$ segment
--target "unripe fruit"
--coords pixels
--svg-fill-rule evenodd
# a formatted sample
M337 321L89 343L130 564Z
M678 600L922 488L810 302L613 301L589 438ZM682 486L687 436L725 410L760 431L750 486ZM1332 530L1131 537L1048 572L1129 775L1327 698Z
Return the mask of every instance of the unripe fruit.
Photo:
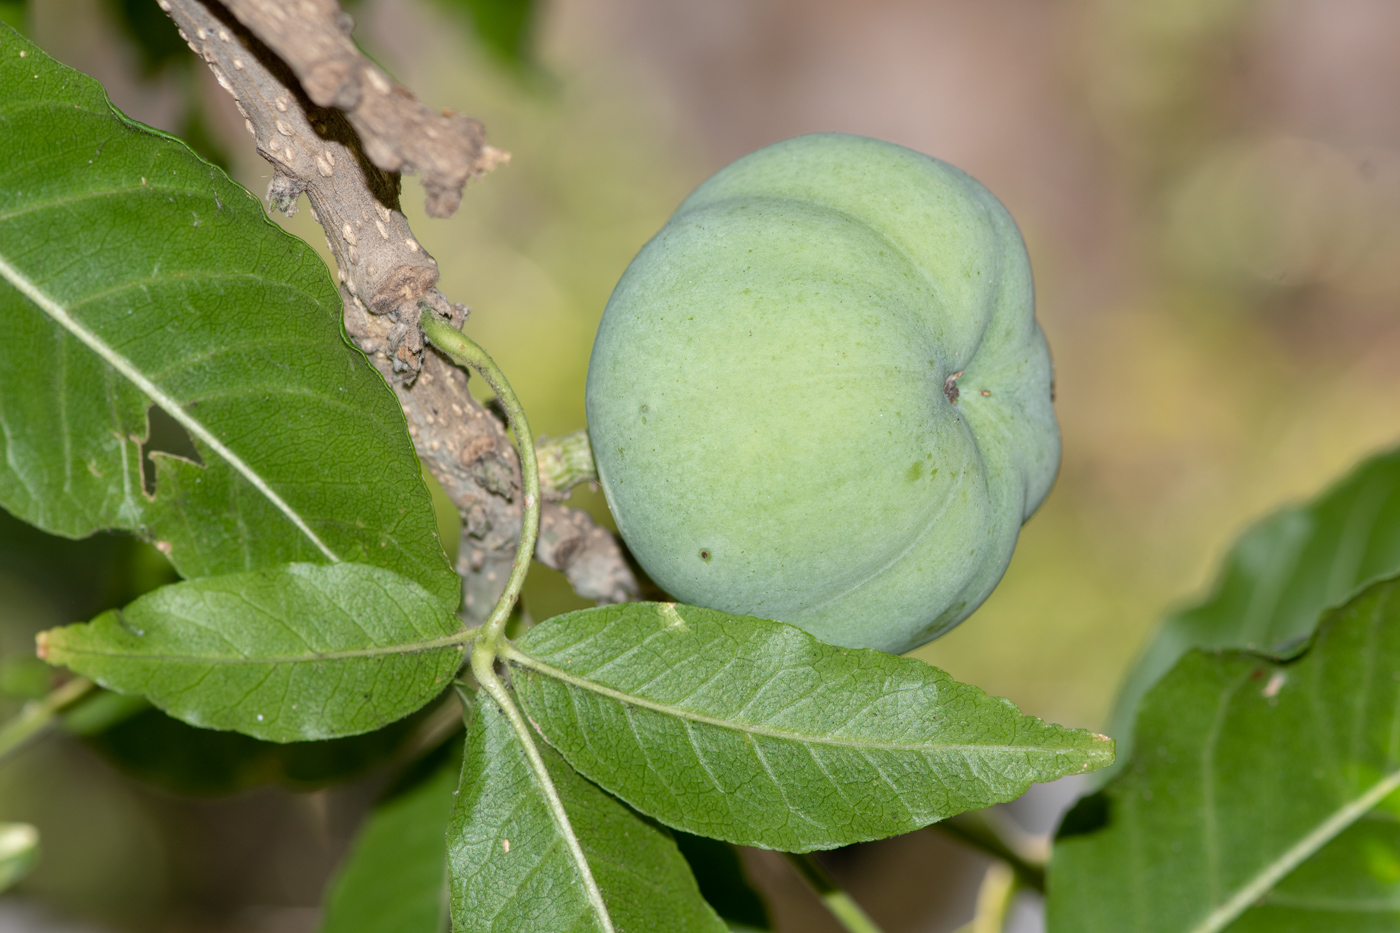
M893 144L855 136L824 134L791 139L743 157L701 185L631 263L609 299L591 356L586 397L589 431L603 489L625 541L649 576L682 602L794 623L831 644L905 652L949 630L984 601L1006 570L1020 526L1046 496L1058 468L1059 438L1052 406L1052 368L1044 337L1035 320L1029 262L1016 226L1002 205L979 183L950 165Z

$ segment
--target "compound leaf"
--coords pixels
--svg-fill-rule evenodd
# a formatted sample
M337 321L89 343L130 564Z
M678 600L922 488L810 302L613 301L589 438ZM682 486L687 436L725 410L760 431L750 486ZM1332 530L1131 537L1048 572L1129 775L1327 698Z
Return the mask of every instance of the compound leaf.
M483 693L476 698L474 720L469 726L461 780L448 835L454 931L461 933L645 933L662 930L678 933L724 933L726 928L701 896L694 879L671 838L583 778L548 747L538 749L596 884L602 907L592 899L566 837L553 816L542 780L531 768L520 737L496 703Z
M341 298L316 253L268 220L256 199L175 139L128 120L112 107L97 82L56 62L0 24L0 316L7 328L0 346L0 507L54 534L80 538L101 529L124 529L159 544L184 577L200 577L300 561L350 561L386 567L416 581L455 611L461 588L437 539L434 515L399 405L381 377L343 335ZM154 430L147 410L156 410L182 454L143 452Z
M1370 587L1324 619L1308 651L1292 662L1244 651L1190 652L1144 697L1137 722L1138 754L1120 774L1068 814L1055 846L1049 879L1048 917L1051 933L1214 933L1218 931L1380 931L1400 926L1400 772L1400 582L1384 581Z
M115 691L145 695L156 706L194 726L234 730L275 742L330 738L371 731L415 711L445 689L464 656L459 620L418 584L381 568L343 563L329 566L298 564L184 582L148 593L124 609L106 612L90 623L66 626L40 634L40 654L52 663L64 665Z
M789 625L683 605L636 603L578 611L546 621L525 634L510 652L516 692L539 731L576 769L641 812L682 831L741 844L791 851L829 848L910 831L959 812L1015 798L1033 783L1094 770L1111 762L1114 748L1107 738L1042 722L921 662L874 651L832 647Z

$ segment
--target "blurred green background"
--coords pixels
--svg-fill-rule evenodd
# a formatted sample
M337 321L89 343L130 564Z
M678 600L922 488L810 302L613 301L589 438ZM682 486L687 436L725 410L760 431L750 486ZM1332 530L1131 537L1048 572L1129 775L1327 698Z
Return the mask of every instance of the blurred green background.
M802 132L844 131L886 138L952 162L982 180L1018 218L1037 274L1038 312L1056 358L1064 459L1055 491L1027 526L1006 579L982 610L917 655L1048 720L1101 729L1120 677L1165 609L1201 591L1233 535L1277 504L1309 495L1366 453L1400 441L1400 10L1393 0L691 0L552 0L524 17L510 0L365 0L351 6L362 46L429 103L477 116L512 162L470 186L457 217L427 220L415 180L405 181L405 207L419 239L439 260L445 294L474 308L467 327L511 375L538 433L559 434L583 425L582 393L591 337L611 287L631 257L699 180L745 152ZM114 927L150 930L312 930L318 889L373 790L372 783L301 794L263 788L223 802L189 801L124 780L78 744L55 742L0 773L0 818L32 818L45 830L46 860L20 894ZM260 195L269 179L227 97L155 17L155 0L45 0L0 8L54 56L97 77L130 116L181 133ZM947 930L966 919L981 863L929 842L892 842L847 869L853 888L891 930ZM127 583L79 602L20 567L0 565L0 645L9 664L38 626L80 618ZM535 574L526 595L535 618L582 605L554 573ZM786 930L820 930L824 919L796 902L780 909ZM282 224L324 250L321 234L305 211ZM771 890L802 893L756 856L754 870ZM605 517L600 495L583 490L575 501ZM881 867L918 864L920 883Z

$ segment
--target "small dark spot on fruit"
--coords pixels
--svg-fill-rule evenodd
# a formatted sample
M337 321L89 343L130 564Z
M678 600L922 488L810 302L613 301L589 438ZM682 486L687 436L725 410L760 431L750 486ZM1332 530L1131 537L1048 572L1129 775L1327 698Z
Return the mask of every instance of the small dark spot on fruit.
M702 548L699 552L700 559L707 562L711 559L711 554L710 550L706 548Z
M950 404L956 405L960 392L956 384L958 379L964 374L961 370L947 377L944 384L943 391L945 396Z
M978 392L983 397L990 397L992 393L988 390L983 389Z

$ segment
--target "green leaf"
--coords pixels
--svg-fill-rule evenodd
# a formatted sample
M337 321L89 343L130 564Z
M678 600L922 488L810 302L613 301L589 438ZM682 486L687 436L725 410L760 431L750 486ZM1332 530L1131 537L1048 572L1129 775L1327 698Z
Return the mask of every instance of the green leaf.
M1190 652L1144 699L1137 724L1140 752L1116 779L1070 812L1054 848L1049 883L1048 916L1051 933L1213 933L1218 930L1361 931L1400 927L1400 853L1396 819L1400 765L1400 582L1377 583L1322 621L1311 648L1289 663L1248 652ZM1383 801L1391 808L1368 816Z
M128 120L112 108L98 83L55 62L8 28L0 28L0 303L7 334L0 344L0 506L49 532L77 538L105 528L126 529L158 544L185 577L208 576L298 561L365 563L385 567L416 581L455 611L461 588L436 537L434 516L400 408L381 376L343 336L341 298L316 253L268 220L257 200L177 140ZM143 477L142 449L153 403L185 433L190 456L152 453L153 474Z
M448 926L447 845L445 835L460 772L460 753L435 755L409 785L393 793L370 814L328 890L321 933L438 933ZM459 751L461 745L453 743L450 750Z
M644 814L688 833L790 852L829 848L910 831L957 813L1016 798L1032 783L1090 771L1112 761L1112 742L1104 737L1044 723L921 662L874 651L832 647L789 625L689 606L639 602L579 611L549 620L526 633L509 653L517 693L540 733L579 771Z
M33 866L37 859L39 843L39 834L35 827L26 823L0 822L0 891L4 891L25 876Z
M121 610L108 611L90 623L56 628L40 635L40 654L121 693L140 693L169 714L199 727L234 730L275 742L330 738L370 731L415 711L443 690L461 663L464 639L457 618L415 582L379 568L345 563L328 566L299 564L185 582L154 591Z
M1228 929L1233 933L1273 933L1282 929L1299 933L1332 933L1340 928L1350 933L1391 933L1400 927L1400 821L1393 809L1377 809L1368 813L1286 878Z
M653 933L722 933L726 928L702 898L686 864L669 837L574 772L559 756L546 747L538 749L606 908L599 909L577 864L567 836L552 814L548 792L530 764L522 740L495 702L483 693L476 698L474 720L469 726L461 781L448 832L453 921L455 933L585 933Z
M1400 453L1397 449L1369 460L1312 502L1275 512L1245 532L1231 550L1212 593L1204 602L1169 615L1125 682L1111 719L1109 732L1119 741L1119 762L1129 761L1133 718L1141 698L1190 648L1253 649L1284 654L1311 635L1322 611L1343 601L1365 583L1400 572Z

